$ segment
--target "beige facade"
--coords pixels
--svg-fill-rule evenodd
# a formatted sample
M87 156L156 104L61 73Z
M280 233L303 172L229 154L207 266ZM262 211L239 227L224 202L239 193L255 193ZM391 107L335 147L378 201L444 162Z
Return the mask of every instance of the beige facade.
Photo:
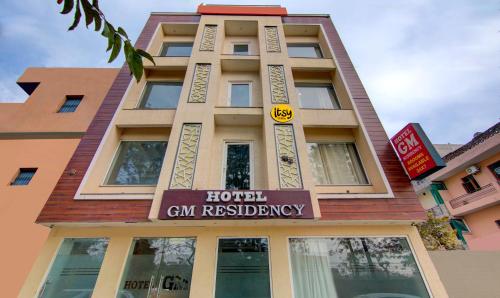
M131 80L103 132L99 145L91 157L74 193L62 190L53 194L38 219L39 223L52 226L51 232L19 296L31 297L53 291L47 281L59 263L58 252L64 251L66 239L105 238L108 242L91 289L92 297L125 297L128 284L124 281L130 272L132 255L140 251L133 246L141 239L156 237L197 239L188 291L168 288L176 293L162 293L160 287L166 287L161 275L158 287L152 290L151 281L140 281L148 287L139 297L148 297L154 290L158 297L223 297L217 292L220 239L259 237L267 242L270 297L300 297L293 283L293 266L291 260L291 238L323 239L396 239L414 267L407 269L419 285L421 297L448 297L445 290L413 224L421 220L423 213L392 150L384 155L381 150L390 144L373 110L370 118L363 118L365 106L355 102L353 87L349 90L347 72L343 74L333 48L330 28L311 20L308 24L284 22L284 15L228 14L152 14L139 43L155 57L156 66L145 61L146 75L138 82ZM166 219L159 215L165 212L165 194L227 189L228 153L227 144L248 144L248 186L231 190L266 191L294 195L305 190L312 212L309 218L175 218ZM155 183L110 183L110 177L117 177L116 163L124 158L120 148L132 141L168 142ZM360 182L352 183L319 182L313 171L319 166L312 159L308 143L323 144L349 144L350 163L346 163ZM327 86L336 93L340 108L305 108L301 106L296 84ZM148 86L154 82L182 82L178 103L170 108L144 108L144 101L151 91ZM314 44L320 47L321 57L292 57L287 49L289 43ZM232 105L231 84L248 83L250 100L246 106ZM193 43L190 57L173 57L161 54L170 43ZM296 114L290 122L278 123L270 115L272 108L285 102ZM248 52L243 55L233 52L235 45L248 45ZM81 146L86 155L93 148L84 136ZM74 185L67 178L63 177L59 185ZM376 124L378 130L379 138L372 131ZM326 16L321 21L331 22ZM99 138L97 133L88 138ZM109 93L116 94L118 87ZM389 253L385 246L382 252Z

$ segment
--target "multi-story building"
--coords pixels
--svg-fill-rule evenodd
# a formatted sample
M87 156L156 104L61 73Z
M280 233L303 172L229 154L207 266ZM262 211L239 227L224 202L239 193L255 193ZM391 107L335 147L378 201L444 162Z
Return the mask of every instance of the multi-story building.
M2 282L2 297L14 297L18 294L31 267L48 236L50 228L35 224L35 220L64 170L118 72L116 69L52 68L28 68L18 80L19 86L24 89L29 96L24 103L0 103L0 229L3 239L0 249L0 274Z
M457 233L458 238L471 250L500 250L500 133L500 122L483 132L475 134L474 138L466 144L447 154L442 158L447 162L447 166L425 179L431 184L423 188L418 188L419 198L423 204L437 215L445 215L450 217L450 223ZM430 196L433 200L428 199Z
M36 221L51 228L51 232L21 292L20 297L57 297L71 294L83 297L448 297L413 223L426 219L425 215L328 15L290 15L280 6L239 6L201 5L196 13L152 13L135 45L153 54L156 64L146 63L145 77L138 82L132 79L126 66L121 69L96 116Z

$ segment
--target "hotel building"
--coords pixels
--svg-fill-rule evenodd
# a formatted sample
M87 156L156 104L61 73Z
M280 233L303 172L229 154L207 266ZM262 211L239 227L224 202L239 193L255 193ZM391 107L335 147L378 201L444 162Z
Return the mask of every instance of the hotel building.
M278 298L293 297L448 297L413 223L425 220L425 214L399 162L329 16L325 15L291 15L280 6L236 6L200 5L196 13L152 13L135 45L154 55L155 64L145 61L145 76L138 82L132 79L126 66L122 67L91 124L37 219L37 223L52 229L20 293L21 297L270 297Z

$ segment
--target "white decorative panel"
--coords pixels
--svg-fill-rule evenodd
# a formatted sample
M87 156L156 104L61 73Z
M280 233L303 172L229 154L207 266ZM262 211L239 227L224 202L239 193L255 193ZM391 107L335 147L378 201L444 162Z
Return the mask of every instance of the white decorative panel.
M200 139L202 124L184 124L182 128L177 154L170 184L170 189L191 189L193 182L199 142Z
M188 102L193 103L202 103L206 102L206 98L208 87L210 73L211 65L209 64L196 64L193 79L189 96Z
M271 102L274 104L289 103L288 96L286 86L286 82L284 70L284 65L269 65L268 68L269 72L269 76L271 91Z
M282 189L291 188L302 188L302 181L296 149L294 133L292 125L274 125L277 150L278 166L280 186Z

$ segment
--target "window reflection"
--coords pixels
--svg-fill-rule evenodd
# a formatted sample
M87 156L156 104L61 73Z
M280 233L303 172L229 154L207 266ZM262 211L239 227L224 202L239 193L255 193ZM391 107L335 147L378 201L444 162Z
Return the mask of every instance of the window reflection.
M250 144L227 144L227 152L225 185L225 189L232 190L246 190L250 189Z
M429 297L416 263L406 239L402 238L373 238L296 238L290 239L290 249L295 297L300 298L304 297L332 298L330 297L363 298L388 297L414 298L419 297Z

